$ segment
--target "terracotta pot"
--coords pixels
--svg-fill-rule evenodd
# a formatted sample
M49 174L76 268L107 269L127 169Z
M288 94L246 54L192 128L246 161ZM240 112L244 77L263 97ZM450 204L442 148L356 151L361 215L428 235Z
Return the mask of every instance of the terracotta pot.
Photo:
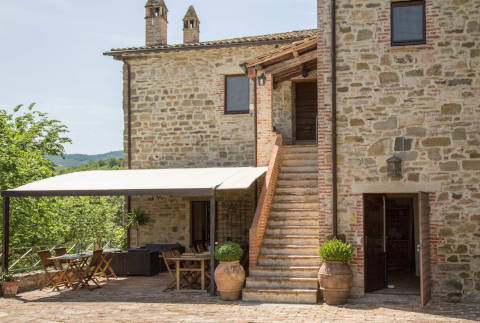
M326 304L333 305L338 305L345 304L350 293L352 285L353 275L349 265L342 262L334 261L324 261L319 270L318 277L324 300Z
M15 281L11 282L3 282L1 283L2 293L4 297L9 297L16 296L18 292L19 285L19 281Z
M239 261L234 261L232 262L220 262L215 271L215 282L217 286L218 291L222 300L236 300L240 299L241 293L245 279L245 273L244 268L240 265Z

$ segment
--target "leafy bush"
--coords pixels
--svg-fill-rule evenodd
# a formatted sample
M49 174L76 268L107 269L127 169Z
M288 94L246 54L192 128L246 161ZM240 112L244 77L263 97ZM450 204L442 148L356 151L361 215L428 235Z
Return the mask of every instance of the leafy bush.
M0 282L14 282L16 280L14 275L8 272L4 272L0 274Z
M333 239L326 242L319 247L319 255L323 261L340 261L344 263L348 263L351 259L353 255L354 249L350 244L337 239Z
M219 246L215 248L215 259L219 261L229 262L236 261L240 260L243 254L243 249L241 248L239 244L232 242L227 242L223 243Z

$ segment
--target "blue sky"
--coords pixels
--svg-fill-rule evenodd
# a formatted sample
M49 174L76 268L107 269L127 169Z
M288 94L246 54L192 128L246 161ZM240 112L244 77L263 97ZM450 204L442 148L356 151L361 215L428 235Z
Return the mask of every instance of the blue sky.
M121 62L102 56L102 52L114 47L140 46L144 44L144 7L146 0L5 0L0 3L0 107L10 110L18 104L37 103L37 109L48 113L53 118L60 120L68 126L73 144L66 147L67 153L84 153L93 154L122 149L123 130ZM165 0L169 11L168 43L179 43L183 42L182 19L189 5L193 4L201 21L201 41L313 28L316 28L316 0L310 0Z

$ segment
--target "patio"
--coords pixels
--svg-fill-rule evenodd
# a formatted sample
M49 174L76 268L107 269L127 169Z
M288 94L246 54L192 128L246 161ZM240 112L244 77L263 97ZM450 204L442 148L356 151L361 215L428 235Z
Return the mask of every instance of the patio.
M419 302L416 296L404 296L370 295L360 299L354 299L344 306L268 304L237 302L225 302L204 292L193 292L189 293L172 291L162 292L170 282L169 274L163 273L154 277L131 277L112 280L107 284L102 284L102 288L91 291L84 290L52 292L48 289L24 293L15 298L0 298L0 321L5 322L52 321L72 322L85 321L119 322L134 321L167 321L171 322L188 321L218 322L222 321L261 322L284 321L290 322L309 321L348 321L352 322L367 321L387 322L392 321L430 322L435 321L464 322L480 320L480 309L477 304L456 304L434 301L423 310L418 306Z

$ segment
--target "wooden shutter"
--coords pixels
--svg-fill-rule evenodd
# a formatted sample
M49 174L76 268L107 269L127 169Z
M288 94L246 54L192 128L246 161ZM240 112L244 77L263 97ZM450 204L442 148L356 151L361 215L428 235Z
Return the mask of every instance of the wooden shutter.
M419 203L419 234L420 242L419 240L420 258L420 279L421 301L422 308L427 304L431 297L431 291L432 283L430 257L430 210L428 193L420 192L418 197Z

